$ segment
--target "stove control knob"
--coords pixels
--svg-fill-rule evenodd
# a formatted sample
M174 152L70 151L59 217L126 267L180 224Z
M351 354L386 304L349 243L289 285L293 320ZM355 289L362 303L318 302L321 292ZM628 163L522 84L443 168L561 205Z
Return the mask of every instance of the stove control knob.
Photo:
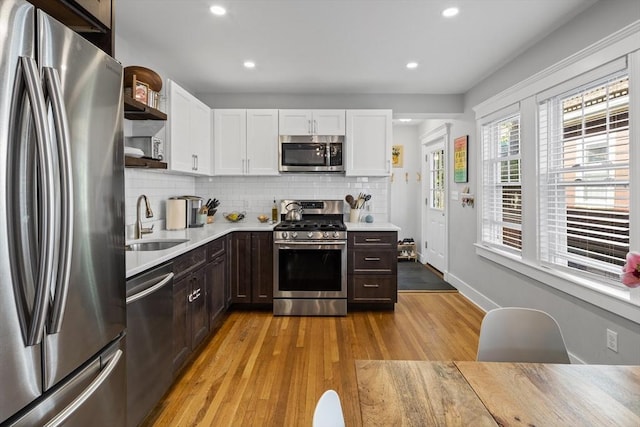
M313 236L313 231L312 233L311 231L307 233L307 237L311 239Z
M323 234L324 239L325 238L328 238L329 237L329 233L325 231Z
M338 231L334 231L333 233L333 237L336 238L340 237L339 236L339 232Z
M283 239L287 239L288 237L288 232L285 231L284 233L283 231L281 235Z
M291 238L295 238L293 239L297 238L297 234L298 236L297 232L294 231L293 233L292 231Z

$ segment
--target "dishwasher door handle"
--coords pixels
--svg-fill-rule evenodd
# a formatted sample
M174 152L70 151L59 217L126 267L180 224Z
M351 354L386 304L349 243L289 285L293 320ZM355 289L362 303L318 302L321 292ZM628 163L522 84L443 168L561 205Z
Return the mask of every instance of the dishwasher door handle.
M174 273L172 272L166 275L163 279L156 284L147 288L142 291L132 295L126 298L126 304L129 304L140 299L145 297L157 291L165 285L174 277Z

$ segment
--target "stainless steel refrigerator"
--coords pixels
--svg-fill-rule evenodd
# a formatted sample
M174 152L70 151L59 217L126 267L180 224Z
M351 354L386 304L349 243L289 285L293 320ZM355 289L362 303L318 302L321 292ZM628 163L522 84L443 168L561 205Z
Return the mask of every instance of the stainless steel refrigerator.
M124 195L122 117L122 68L120 64L66 27L22 0L0 0L0 425L124 426L126 421L125 330L126 322L124 236Z

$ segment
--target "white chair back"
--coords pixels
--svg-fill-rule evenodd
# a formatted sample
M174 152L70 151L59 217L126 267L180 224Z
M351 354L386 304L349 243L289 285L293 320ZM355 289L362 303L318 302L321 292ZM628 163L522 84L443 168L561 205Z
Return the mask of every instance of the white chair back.
M488 312L482 321L477 356L477 361L551 363L570 363L564 340L559 326L555 319L543 311L528 308L509 307L495 309Z
M345 423L339 396L335 390L326 390L318 401L315 408L313 419L313 427L345 427Z

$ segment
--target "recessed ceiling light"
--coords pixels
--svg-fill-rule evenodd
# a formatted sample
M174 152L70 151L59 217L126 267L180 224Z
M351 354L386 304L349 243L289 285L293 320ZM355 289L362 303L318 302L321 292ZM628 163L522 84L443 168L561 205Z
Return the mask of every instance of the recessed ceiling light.
M213 5L215 6L211 6L210 9L211 13L212 13L217 16L222 16L226 14L226 10L224 7L217 5Z
M442 12L442 16L448 18L454 17L455 16L459 13L459 9L456 7L449 7L451 8L444 9Z
M406 64L406 67L409 69L416 69L418 67L418 63L416 62L410 62Z
M244 65L245 68L251 69L255 68L256 65L255 62L251 61L245 61L243 65Z
M405 123L410 122L413 120L410 118L400 118L399 121Z

